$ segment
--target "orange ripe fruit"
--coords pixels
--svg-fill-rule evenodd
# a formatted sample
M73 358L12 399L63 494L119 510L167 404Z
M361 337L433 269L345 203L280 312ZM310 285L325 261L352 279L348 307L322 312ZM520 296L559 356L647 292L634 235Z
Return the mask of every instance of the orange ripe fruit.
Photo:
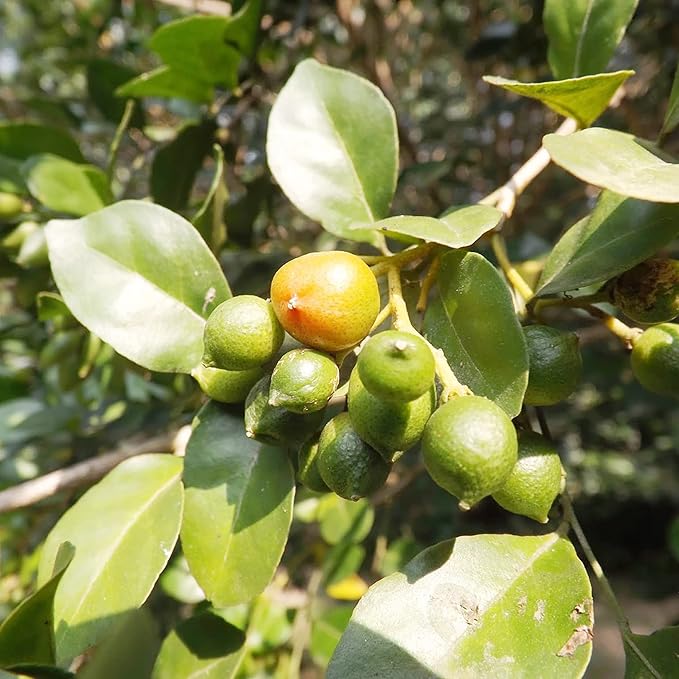
M336 352L354 346L368 334L379 312L380 296L376 279L369 267L358 256L342 251L311 253L301 256L283 265L273 277L271 288L271 300L274 311L281 324L290 335L307 346L329 352Z

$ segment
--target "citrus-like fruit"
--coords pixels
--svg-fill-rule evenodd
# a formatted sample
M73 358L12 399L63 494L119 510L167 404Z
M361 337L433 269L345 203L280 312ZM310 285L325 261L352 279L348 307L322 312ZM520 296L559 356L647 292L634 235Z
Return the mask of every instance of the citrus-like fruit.
M264 375L264 370L260 367L253 368L241 371L231 371L199 365L192 370L191 374L198 383L202 391L213 400L225 403L239 403L244 401L252 387Z
M679 398L679 324L663 323L647 329L635 342L631 356L632 371L639 382L648 390L663 395Z
M402 402L414 400L430 390L435 378L435 362L431 351L423 339L414 334L393 330L387 330L370 338L362 349L357 361L357 366L361 380L368 391L376 397L386 400Z
M23 200L18 196L14 194L5 192L0 192L0 219L10 219L20 214L23 209Z
M323 411L301 415L280 407L271 406L269 402L270 376L265 376L255 384L248 394L245 404L244 422L246 435L264 443L295 447L309 440L320 427L323 417Z
M460 396L448 401L433 414L426 425L422 439L422 449L425 466L435 482L460 500L460 509L468 509L482 499L498 490L508 477L517 460L517 436L511 421L502 409L490 400L477 396Z
M321 476L326 485L339 496L349 500L355 501L372 493L384 484L391 466L357 434L353 426L349 414L345 412L336 416L327 423L321 433L316 461Z
M613 284L611 295L612 302L627 316L634 321L643 324L653 324L673 320L679 313L679 261L665 258L656 258L645 261L619 276Z
M518 433L518 460L503 485L492 494L493 499L502 507L508 511L531 518L541 523L547 523L549 510L560 491L562 474L562 468L559 456L554 447L546 438L534 432L523 431Z
M348 411L353 425L358 434L389 462L394 461L418 442L430 417L436 406L436 398L435 385L431 383L427 392L414 400L405 402L386 401L375 396L367 390L361 379L359 371L355 368L352 372L349 380Z
M579 340L575 334L544 325L531 325L523 328L528 350L529 364L529 377L524 399L525 405L538 406L546 406L555 404L567 398L576 388L580 381L582 370L582 360L579 348Z
M312 412L323 409L339 384L339 368L333 359L327 354L311 349L296 349L286 353L277 363L272 373L269 400L270 405L280 406L297 413Z
M318 440L308 442L302 445L298 452L298 463L297 480L310 490L317 492L327 492L330 490L323 480L318 469L317 461L318 449Z
M276 315L287 332L305 345L332 353L354 346L368 334L379 312L380 298L377 282L369 267L358 257L350 253L339 251L309 253L292 260L281 267L273 277L271 288L271 299Z
M227 300L216 307L207 320L204 332L204 351L203 362L206 366L232 370L244 370L260 366L273 358L283 342L284 332L274 313L270 303L254 295L240 295Z

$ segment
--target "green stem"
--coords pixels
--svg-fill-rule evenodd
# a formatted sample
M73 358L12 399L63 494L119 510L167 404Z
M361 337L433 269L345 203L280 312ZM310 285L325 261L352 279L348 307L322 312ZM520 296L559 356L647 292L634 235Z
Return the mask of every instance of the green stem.
M128 99L126 102L124 112L116 130L109 149L108 155L107 176L110 184L113 179L119 148L123 135L129 124L135 107L135 99Z
M500 233L494 233L491 239L491 245L496 258L505 276L513 288L522 299L526 302L534 296L533 290L515 268L508 257L504 240Z
M423 243L395 254L387 256L382 255L378 256L366 256L362 257L363 261L370 265L375 276L377 277L386 275L391 268L400 268L412 262L426 258L437 246L432 243Z

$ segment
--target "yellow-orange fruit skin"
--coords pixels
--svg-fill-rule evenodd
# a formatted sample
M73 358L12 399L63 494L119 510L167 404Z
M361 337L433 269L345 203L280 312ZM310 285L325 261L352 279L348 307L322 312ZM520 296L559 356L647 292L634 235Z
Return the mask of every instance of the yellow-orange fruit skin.
M337 352L353 346L362 340L369 332L379 312L380 298L377 282L369 267L357 256L343 251L330 251L306 254L288 262L277 271L273 278L271 288L271 300L275 314L286 331L297 340L308 346L328 352Z

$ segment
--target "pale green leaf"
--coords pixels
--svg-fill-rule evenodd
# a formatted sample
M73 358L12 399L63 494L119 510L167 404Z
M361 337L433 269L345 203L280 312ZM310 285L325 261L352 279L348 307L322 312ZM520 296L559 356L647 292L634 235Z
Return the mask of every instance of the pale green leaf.
M143 74L127 82L116 89L115 94L119 97L131 98L152 97L181 98L200 103L210 103L214 96L214 89L212 84L201 80L191 75L166 66L162 66L158 68Z
M502 217L502 213L494 207L483 205L467 205L453 208L440 218L436 218L420 216L402 216L392 217L376 222L373 228L380 230L387 236L398 237L404 236L410 239L421 240L447 246L451 248L462 248L473 244L484 234L496 227Z
M319 64L309 58L299 64L279 95L271 111L267 136L267 157L272 173L289 199L307 216L318 221L330 232L346 239L375 241L375 232L351 227L368 226L386 216L396 186L398 163L398 139L394 111L386 98L372 83L351 73Z
M552 72L557 79L562 79L603 72L621 40L638 4L638 0L546 0L543 15L543 21L549 42L548 59Z
M621 84L635 72L627 70L610 73L603 73L575 78L539 83L526 83L493 76L484 76L483 79L490 84L501 87L514 93L540 101L559 114L576 119L582 127L589 126L607 107L611 99Z
M566 136L551 134L544 137L543 143L555 163L585 182L625 195L654 202L679 203L679 165L666 162L647 149L648 142L639 140L630 134L602 128L591 128Z
M679 235L679 205L641 201L606 191L602 193L593 212L572 226L556 244L545 263L538 285L538 295L546 295L569 291L608 280L650 257Z
M210 601L216 606L228 606L249 601L262 592L273 576L286 544L291 521L295 485L293 471L284 450L261 444L245 436L242 418L211 402L196 417L195 427L187 447L185 463L186 508L181 533L184 552L192 573Z
M347 542L358 543L362 542L369 533L374 523L374 510L367 500L362 499L355 502L344 499L331 492L320 498L318 506L317 515L320 526L321 537L331 545L335 545L343 541Z
M22 166L22 174L32 195L46 207L53 210L79 216L85 215L100 209L114 200L105 173L92 165L77 164L55 155L43 154L30 157Z
M625 670L625 679L654 679L654 675L649 668L649 664L658 677L667 678L679 676L679 626L661 628L650 635L630 634L634 648L626 641L625 646L626 665Z
M451 252L442 257L438 281L438 294L429 304L424 321L425 334L432 344L442 349L458 380L470 387L475 394L492 399L512 417L516 416L521 408L528 377L528 360L525 339L515 312L509 289L497 271L487 260L477 253Z
M127 612L143 604L170 557L178 536L182 513L183 493L180 478L183 460L169 455L154 454L135 457L123 462L81 497L61 518L48 535L43 548L38 573L38 582L41 586L52 574L59 545L66 540L75 546L75 556L58 587L54 604L54 623L57 659L61 663L71 659L99 641Z
M79 220L49 222L46 231L50 260L55 281L68 307L81 323L129 359L151 370L189 373L202 357L204 320L216 305L230 297L230 290L218 263L194 227L181 217L162 207L140 201L122 201Z
M392 679L482 677L581 677L591 655L592 604L590 584L585 570L569 541L553 533L541 536L483 535L459 538L441 543L422 552L403 569L372 586L358 604L328 667L328 679L364 676L368 667L372 676Z
M152 674L152 679L231 679L235 677L245 651L245 636L243 632L213 613L207 612L185 620L167 636L163 643Z
M322 667L326 667L349 621L354 607L350 605L339 605L331 608L324 612L317 618L313 619L312 624L309 651L316 664Z

